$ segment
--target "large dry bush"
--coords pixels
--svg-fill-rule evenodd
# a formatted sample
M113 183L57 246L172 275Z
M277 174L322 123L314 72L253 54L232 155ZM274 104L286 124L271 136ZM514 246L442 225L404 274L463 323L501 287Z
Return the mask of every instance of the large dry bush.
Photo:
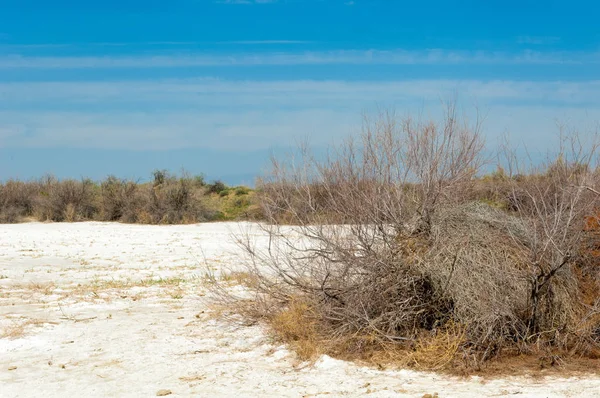
M593 355L600 346L600 332L597 314L598 294L584 301L580 272L597 272L583 265L580 257L584 224L599 202L590 173L595 148L561 147L556 158L565 160L542 167L526 179L503 176L505 202L513 201L509 210L474 200L484 145L477 120L470 124L450 105L441 123L399 119L392 114L383 114L374 120L366 120L360 138L347 141L325 160L317 160L307 150L285 162L274 161L272 172L261 184L263 210L269 222L263 226L269 243L259 244L253 233L238 236L249 257L247 268L255 295L251 314L264 316L280 326L288 311L294 311L299 330L310 324L312 346L317 335L323 351L340 355L353 355L401 349L412 365L439 368L441 364L432 357L449 358L444 366L460 360L472 366L504 353L523 353L545 350ZM307 335L291 332L287 322L284 337ZM429 360L418 356L428 352Z

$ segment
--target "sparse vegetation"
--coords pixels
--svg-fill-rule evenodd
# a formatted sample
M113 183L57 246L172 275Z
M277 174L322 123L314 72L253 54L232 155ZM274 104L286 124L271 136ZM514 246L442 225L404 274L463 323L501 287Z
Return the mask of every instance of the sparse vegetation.
M180 176L173 175L164 170L157 170L152 173L152 182L142 183L110 176L98 183L88 179L76 180L59 180L52 176L46 176L38 180L25 182L14 180L10 180L0 184L0 223L15 223L29 220L67 222L83 221L88 220L152 224L174 224L243 219L253 217L259 217L257 205L254 201L254 191L246 187L228 187L221 180L207 185L204 180L204 176L190 176L184 173Z

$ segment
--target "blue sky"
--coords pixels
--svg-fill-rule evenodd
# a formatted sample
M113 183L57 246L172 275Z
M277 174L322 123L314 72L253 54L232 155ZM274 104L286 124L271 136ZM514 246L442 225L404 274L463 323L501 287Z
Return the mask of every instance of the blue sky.
M447 1L405 2L386 0L262 0L80 1L0 0L0 180L12 177L29 178L50 172L62 177L103 177L110 173L125 177L147 177L154 168L185 169L234 183L249 182L266 165L269 152L282 150L307 137L315 147L324 147L358 131L362 113L389 106L401 114L415 112L436 118L441 110L440 102L457 96L467 115L476 107L485 115L484 131L492 147L504 133L540 152L553 145L559 122L584 132L594 130L600 120L600 4L580 1Z

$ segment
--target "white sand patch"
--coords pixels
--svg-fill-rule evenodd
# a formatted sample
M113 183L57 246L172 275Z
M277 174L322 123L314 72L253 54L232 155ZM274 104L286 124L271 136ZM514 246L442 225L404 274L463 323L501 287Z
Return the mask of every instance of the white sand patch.
M533 397L600 397L600 377L570 378L538 378L462 379L414 371L383 371L359 366L324 356L313 365L297 366L294 356L283 347L272 344L260 326L238 326L215 320L208 306L203 285L204 261L217 272L227 266L235 267L239 261L230 232L250 224L225 223L182 226L148 226L101 223L51 224L32 223L16 225L0 225L0 381L0 397L149 397L163 389L170 390L173 396L271 397L332 396L417 397L437 392L440 397L481 397L504 396Z

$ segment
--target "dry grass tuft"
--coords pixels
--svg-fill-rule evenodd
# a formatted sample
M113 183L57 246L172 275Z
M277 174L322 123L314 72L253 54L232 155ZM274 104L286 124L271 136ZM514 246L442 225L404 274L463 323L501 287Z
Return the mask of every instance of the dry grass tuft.
M25 334L25 330L27 325L24 323L18 323L16 322L11 325L4 328L0 334L0 338L16 339L19 338L23 337Z
M450 322L445 325L443 330L439 330L420 337L416 342L412 351L406 357L405 361L408 366L422 370L447 370L455 366L461 356L461 348L466 342L466 327Z
M33 327L40 327L51 322L41 320L37 319L20 319L18 320L13 320L12 324L3 328L0 332L0 338L15 339L21 338L25 336L29 330Z
M268 317L267 321L276 339L287 344L298 356L301 361L314 360L324 354L341 359L358 361L371 365L382 367L390 365L409 367L421 370L450 371L456 369L457 364L462 364L461 357L461 347L465 342L465 328L459 325L447 325L443 330L424 334L413 344L398 345L381 339L374 334L332 335L333 331L319 319L318 310L301 299L295 298L286 307Z
M252 289L257 287L259 282L255 275L249 272L239 271L232 271L232 272L221 274L220 280L227 283L231 285L240 285Z
M297 299L293 299L286 308L273 315L269 320L269 322L276 336L284 342L288 343L301 360L309 360L313 359L319 354L327 350L324 346L325 340L320 336L316 319L315 314L310 305Z

